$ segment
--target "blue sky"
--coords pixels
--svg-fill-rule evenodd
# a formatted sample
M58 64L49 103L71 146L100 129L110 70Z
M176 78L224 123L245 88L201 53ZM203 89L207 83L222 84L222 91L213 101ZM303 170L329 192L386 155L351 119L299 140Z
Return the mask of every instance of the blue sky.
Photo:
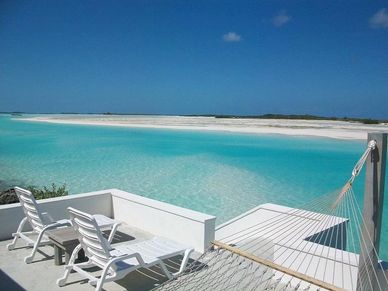
M383 118L388 119L388 1L146 1L13 1L1 0L0 5L0 111L57 112L101 112L179 114L239 114L244 115L272 113Z

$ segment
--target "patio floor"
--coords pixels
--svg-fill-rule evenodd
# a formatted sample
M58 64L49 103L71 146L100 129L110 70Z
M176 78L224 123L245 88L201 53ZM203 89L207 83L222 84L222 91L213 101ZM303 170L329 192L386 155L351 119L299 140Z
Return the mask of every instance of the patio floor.
M9 252L6 247L10 240L0 242L0 290L59 290L63 291L70 290L94 290L94 287L90 285L77 273L71 273L66 286L60 288L56 284L56 280L62 276L64 272L64 265L58 266L54 265L54 249L50 246L45 246L40 248L41 251L37 253L33 263L29 264L24 264L24 258L31 252L31 248L23 247L24 241L19 240L15 249ZM104 290L110 290L114 291L119 290L149 290L167 280L157 266L151 269L140 269L129 274L121 280L104 284ZM133 243L152 238L152 234L143 231L126 225L121 225L118 230L112 243ZM170 270L175 272L179 268L180 258L178 257L173 259L164 261ZM96 269L93 274L98 275L101 271Z

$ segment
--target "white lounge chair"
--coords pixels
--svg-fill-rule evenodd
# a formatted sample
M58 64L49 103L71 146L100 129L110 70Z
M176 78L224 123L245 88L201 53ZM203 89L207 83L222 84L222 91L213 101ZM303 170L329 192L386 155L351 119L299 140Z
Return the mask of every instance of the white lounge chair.
M111 245L104 237L93 216L70 207L69 208L70 217L74 228L78 234L80 243L73 252L68 265L65 268L65 272L63 277L57 280L58 286L64 286L71 271L74 270L89 280L89 284L96 285L95 291L100 291L104 283L118 280L124 277L129 273L140 268L147 268L158 265L168 278L170 279L178 275L184 271L190 255L193 250L165 238L159 237L137 243L131 243L116 245ZM183 259L178 272L171 274L162 260L176 256L183 255ZM77 256L78 252L82 247L89 260L87 262L75 264L74 262ZM83 269L96 266L101 268L102 272L99 278L93 276Z
M24 261L27 263L31 263L39 247L45 245L52 243L47 238L45 234L46 231L66 226L71 226L71 221L68 219L64 219L56 221L46 212L41 212L39 207L33 195L30 191L23 189L19 187L15 187L14 189L18 197L25 216L21 221L16 232L12 234L14 238L11 244L7 245L8 250L13 250L19 237L20 238L27 242L27 246L33 246L33 250L29 256L25 257ZM111 232L109 236L109 241L111 241L120 223L117 222L103 215L95 215L96 222L102 229L111 228ZM28 221L33 231L27 231L23 232L23 229L27 221ZM37 239L35 241L28 236L31 235L37 235Z

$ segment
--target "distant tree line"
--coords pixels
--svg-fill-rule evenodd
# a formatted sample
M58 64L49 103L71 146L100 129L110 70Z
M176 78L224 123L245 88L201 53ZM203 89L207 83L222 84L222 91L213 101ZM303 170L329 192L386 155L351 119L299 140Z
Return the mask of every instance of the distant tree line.
M306 114L274 114L252 115L239 115L217 114L187 114L185 115L180 115L178 116L201 117L229 118L244 119L280 119L319 120L345 121L348 122L357 122L365 124L371 124L388 123L388 120L365 118L341 117L328 117ZM109 115L143 115L172 116L176 116L176 114L159 114L137 113L117 113L113 112L93 113L62 112L61 114L88 114L92 115L96 114ZM21 115L25 112L0 112L0 114L11 114L17 116ZM43 113L46 114L51 114L49 113Z
M279 119L302 120L325 120L340 121L353 122L357 122L365 124L377 124L381 123L388 122L387 120L382 120L366 118L361 118L339 117L325 117L313 115L305 114L301 115L297 115L291 114L292 115L276 114L265 114L263 115L246 115L242 116L238 115L214 115L215 118L226 118L255 119Z

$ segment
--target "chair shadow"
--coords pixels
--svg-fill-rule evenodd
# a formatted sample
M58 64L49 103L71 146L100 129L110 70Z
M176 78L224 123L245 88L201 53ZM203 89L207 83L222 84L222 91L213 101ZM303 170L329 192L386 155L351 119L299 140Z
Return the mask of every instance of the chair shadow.
M155 266L149 269L145 268L139 269L130 273L122 279L115 282L124 288L128 291L144 291L153 289L166 282L168 279L164 274L159 266ZM177 256L163 261L170 272L174 273L178 271L183 258L183 256L179 255ZM204 264L199 263L193 259L189 259L187 266L193 267L198 268L197 271L207 266Z
M116 231L116 232L111 243L112 244L118 243L135 240L135 237L132 236L127 234L120 231ZM110 230L105 230L107 231L103 231L103 234L105 238L108 238L110 233Z
M35 257L33 261L30 263L33 263L45 261L49 260L54 259L54 255L49 255L45 253L45 252L40 249L37 249L37 253L38 253L44 257L39 259L38 259ZM12 251L16 251L22 249L31 249L32 251L32 247L30 246L24 245L26 246L22 246L14 247ZM1 288L0 290L2 290ZM28 254L29 256L29 253Z
M23 249L32 249L32 246L24 245L18 245L20 246L16 246L10 251L15 251Z
M41 262L49 260L53 260L54 259L54 255L49 255L45 253L41 250L38 249L37 252L38 253L42 255L44 257L39 259L34 258L34 261L31 263Z

